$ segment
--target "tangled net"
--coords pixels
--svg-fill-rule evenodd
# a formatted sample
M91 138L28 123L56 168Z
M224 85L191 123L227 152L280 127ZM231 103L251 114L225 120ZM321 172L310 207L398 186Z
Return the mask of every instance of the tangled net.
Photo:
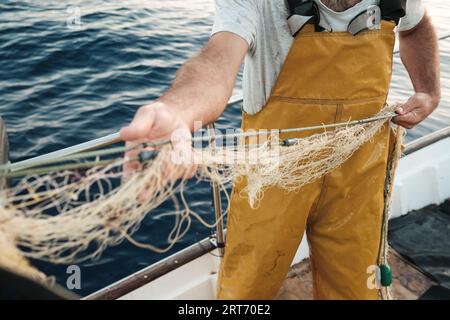
M175 197L176 192L182 195L187 179L175 180L186 170L187 164L177 164L171 161L172 146L164 145L158 149L156 157L143 162L141 169L123 180L122 166L130 159L122 158L101 162L97 165L84 170L76 169L31 174L23 178L13 187L2 191L0 205L0 265L36 279L45 279L45 275L36 270L27 262L26 257L56 263L73 263L97 257L109 246L117 245L125 239L138 246L159 252L166 252L189 230L191 215L210 227L201 217L190 209L185 198L181 195L181 203ZM265 142L253 145L245 144L220 147L212 145L202 148L192 148L193 159L197 165L196 179L217 183L225 192L227 185L244 178L248 181L247 187L242 191L240 196L248 198L249 204L256 208L266 189L275 186L290 192L297 191L305 185L323 176L346 161L361 146L373 138L392 116L392 107L386 107L377 115L378 119L370 122L339 127L334 130L291 141L288 147L273 137L269 137ZM139 227L146 215L170 198L176 203L176 223L168 238L169 246L163 249L147 244L138 243L131 236Z

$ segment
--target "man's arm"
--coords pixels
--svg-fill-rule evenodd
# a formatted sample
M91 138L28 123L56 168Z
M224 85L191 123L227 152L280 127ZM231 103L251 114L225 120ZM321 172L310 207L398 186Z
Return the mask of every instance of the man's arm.
M213 35L199 54L185 63L177 73L176 78L168 91L154 102L139 109L130 125L121 130L121 137L127 141L151 140L171 137L171 133L176 130L192 131L194 121L201 121L206 124L217 119L223 112L234 87L235 80L244 57L248 49L247 41L232 33L226 32L221 32Z
M437 107L439 103L441 95L440 82L440 61L438 41L435 29L429 16L426 14L417 26L410 30L399 33L400 49L401 58L411 78L416 94L411 97L407 102L396 110L399 115L392 121L406 128L411 129L422 121L432 113Z
M244 57L248 49L247 41L232 33L226 32L220 32L213 36L198 55L186 62L178 72L172 85L166 93L154 102L139 108L130 124L120 131L121 138L129 145L152 140L171 139L175 154L184 154L183 150L190 150L190 142L194 121L200 121L204 125L217 119L224 110L234 87L235 80ZM125 177L132 172L140 167L140 163L136 161L129 161L124 164ZM195 167L191 166L182 174L186 177L191 177L195 172ZM132 158L140 151L133 149L126 153L126 157Z

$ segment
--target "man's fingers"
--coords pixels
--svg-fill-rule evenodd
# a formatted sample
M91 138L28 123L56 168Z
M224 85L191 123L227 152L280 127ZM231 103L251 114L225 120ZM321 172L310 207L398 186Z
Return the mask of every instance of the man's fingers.
M405 103L398 106L395 110L396 113L400 115L404 115L414 110L417 106L417 105L415 102L414 96Z
M395 120L403 122L415 123L420 119L418 119L419 117L417 111L418 110L413 110L409 112L399 116L395 117Z
M193 165L193 157L191 145L192 137L191 132L186 128L179 128L172 133L171 137L172 147L173 145L172 155L171 159L174 164L181 165Z
M195 165L191 165L193 166L188 167L185 172L183 176L183 179L190 179L194 177L197 171L197 166Z
M140 170L142 166L139 161L135 160L131 160L133 161L128 161L124 163L123 168L123 178L125 181L131 177L135 171Z
M422 120L421 116L420 111L421 106L418 100L413 95L407 102L402 105L399 105L394 111L399 115L395 117L391 120L395 123L408 129L410 129L416 126Z
M148 108L144 107L139 109L130 125L121 129L120 132L121 139L125 141L131 141L135 140L144 139L149 135L155 120L155 112Z
M140 150L136 149L131 149L125 153L125 161L123 165L123 178L126 180L137 170L141 169L142 165L139 161L135 159L139 154ZM132 146L132 144L127 142L126 146L128 147Z
M414 109L409 112L395 117L391 120L395 123L408 129L411 129L417 125L421 120L420 113L419 115L419 110L415 109Z
M402 127L407 129L411 129L415 127L415 124L407 123L409 122L398 121L394 119L393 118L392 122Z
M130 123L130 125L121 129L119 133L120 133L120 136L123 141L128 141L137 140L139 137L139 135L133 128Z

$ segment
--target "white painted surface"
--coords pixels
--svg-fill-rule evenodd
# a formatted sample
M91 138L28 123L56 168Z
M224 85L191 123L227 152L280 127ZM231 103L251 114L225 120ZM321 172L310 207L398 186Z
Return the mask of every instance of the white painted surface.
M450 138L447 138L422 149L401 159L395 180L395 185L392 209L392 217L397 217L408 213L413 210L420 209L430 204L440 204L450 197Z
M216 279L220 261L217 257L218 253L217 249L196 259L155 280L124 296L120 299L170 300L188 299L193 300L204 300L213 299L216 286Z

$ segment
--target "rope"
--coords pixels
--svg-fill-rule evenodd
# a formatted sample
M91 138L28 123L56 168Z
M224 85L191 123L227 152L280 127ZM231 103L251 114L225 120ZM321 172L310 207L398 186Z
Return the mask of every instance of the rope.
M381 276L381 284L380 295L383 300L393 300L393 295L391 291L392 279L392 272L389 266L388 259L389 248L388 239L388 229L394 184L395 173L397 169L399 160L402 154L404 129L397 125L396 135L396 139L394 144L392 153L389 160L385 184L385 196L382 224L380 248L378 260Z

